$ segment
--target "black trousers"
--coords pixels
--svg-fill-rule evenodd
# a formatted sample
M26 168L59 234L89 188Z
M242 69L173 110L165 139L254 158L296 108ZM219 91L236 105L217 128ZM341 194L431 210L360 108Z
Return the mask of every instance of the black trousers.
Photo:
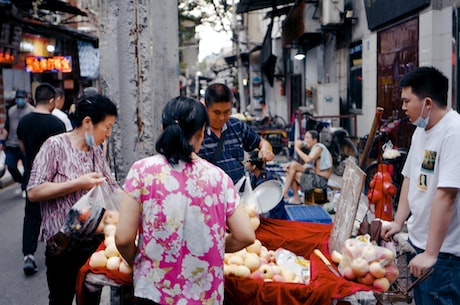
M49 291L49 305L72 305L76 290L76 281L79 270L104 239L104 235L98 235L88 239L75 241L73 239L68 249L58 256L52 256L49 252L45 252L47 271L47 279ZM97 305L100 303L101 291L92 292L85 290L85 300L87 305Z
M37 249L38 239L39 234L40 230L41 220L40 204L30 202L26 197L25 204L25 211L23 227L22 246L22 251L24 256L35 253Z

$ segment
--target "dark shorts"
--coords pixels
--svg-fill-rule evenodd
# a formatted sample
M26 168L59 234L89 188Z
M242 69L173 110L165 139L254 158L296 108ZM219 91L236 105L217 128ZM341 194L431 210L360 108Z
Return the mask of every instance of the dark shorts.
M328 179L314 173L309 169L308 169L301 175L300 180L300 187L303 192L306 193L313 191L315 188L319 188L323 189L327 188Z

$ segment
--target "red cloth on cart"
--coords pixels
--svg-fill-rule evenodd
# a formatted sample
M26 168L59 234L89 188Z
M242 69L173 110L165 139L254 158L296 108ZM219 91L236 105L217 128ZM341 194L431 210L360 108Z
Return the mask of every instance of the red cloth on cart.
M312 252L316 248L320 249L330 260L327 244L332 228L332 224L321 224L262 218L261 224L255 233L257 237L267 249L275 250L281 247L303 257L310 260L311 276L310 285L291 283L266 282L248 278L225 277L225 305L253 304L262 305L287 304L294 305L325 304L330 305L334 298L338 299L363 290L368 291L372 288L334 275L322 261Z
M83 290L84 288L86 276L89 272L96 274L104 274L108 278L121 285L126 285L128 286L133 284L133 274L122 273L117 270L110 270L104 267L89 267L89 258L86 263L80 268L76 283L76 295L78 300L77 304L84 305L85 303ZM95 251L95 252L106 249L105 248L104 240Z

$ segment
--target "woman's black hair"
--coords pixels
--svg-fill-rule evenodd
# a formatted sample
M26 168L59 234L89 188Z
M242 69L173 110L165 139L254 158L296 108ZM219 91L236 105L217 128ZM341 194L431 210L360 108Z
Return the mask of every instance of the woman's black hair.
M75 123L75 127L77 128L82 126L83 119L88 116L90 117L93 124L96 124L104 120L108 115L112 115L116 117L118 116L116 105L107 97L103 95L97 94L98 95L88 96L89 97L84 96L78 99L75 104L76 108L75 112L69 114L69 118Z
M170 100L163 109L162 116L162 123L163 131L156 143L156 151L164 155L170 164L176 164L181 160L191 164L191 154L195 149L189 142L195 133L209 123L209 119L206 109L202 103L192 98L182 96L178 96Z

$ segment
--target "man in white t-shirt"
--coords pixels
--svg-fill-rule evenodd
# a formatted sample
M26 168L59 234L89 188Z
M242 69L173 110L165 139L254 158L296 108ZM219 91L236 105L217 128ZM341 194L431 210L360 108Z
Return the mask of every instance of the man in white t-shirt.
M52 114L59 118L65 125L67 133L73 129L71 122L66 113L62 111L62 109L65 103L65 95L64 90L56 86L55 90L56 94L55 99L55 107L53 111L52 110Z
M427 279L415 287L414 292L415 303L424 305L441 304L460 304L460 195L460 159L458 155L460 148L460 114L448 107L448 79L439 71L432 67L419 67L406 75L400 80L402 104L402 108L411 123L417 126L412 138L411 145L402 173L404 177L397 211L393 223L382 228L382 236L386 241L394 234L400 232L407 219L408 239L418 253L409 261L408 267L413 277L419 277L433 267L433 272Z

